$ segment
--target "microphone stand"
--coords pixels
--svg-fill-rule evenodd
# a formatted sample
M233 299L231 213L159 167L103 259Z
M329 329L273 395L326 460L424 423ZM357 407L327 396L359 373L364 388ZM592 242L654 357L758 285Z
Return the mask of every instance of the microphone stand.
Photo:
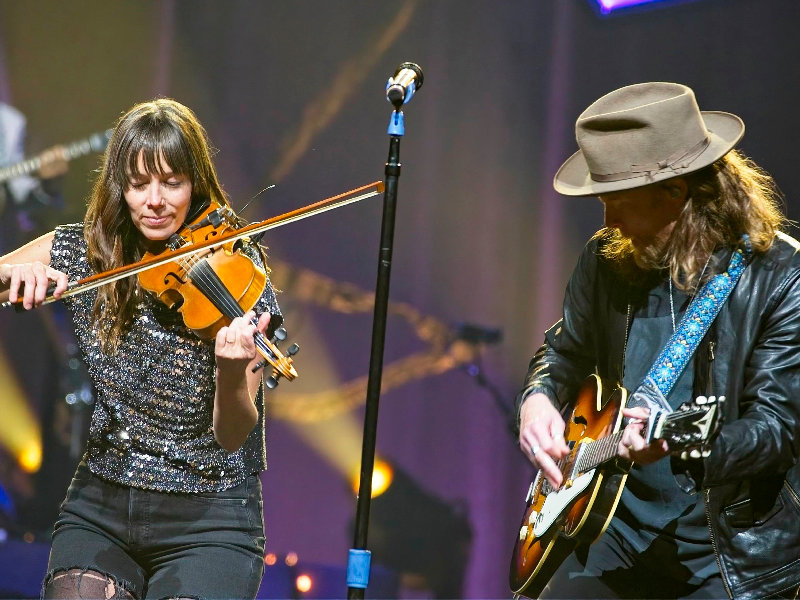
M402 166L399 160L400 140L404 133L404 116L400 109L402 98L392 113L388 130L390 137L388 157L385 167L385 187L373 321L372 337L365 412L359 488L354 531L354 546L349 553L347 572L348 599L363 599L369 578L371 552L366 551L376 440L378 409L380 395L388 302L398 182Z

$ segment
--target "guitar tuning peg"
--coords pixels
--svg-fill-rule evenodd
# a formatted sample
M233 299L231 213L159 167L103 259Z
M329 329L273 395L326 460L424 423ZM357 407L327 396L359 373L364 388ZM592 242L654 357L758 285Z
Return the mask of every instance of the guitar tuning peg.
M710 399L705 396L701 396L696 397L696 402L698 405L702 405L707 403Z
M689 456L687 451L682 451L680 455L680 458L683 460L688 460Z
M689 457L696 459L701 457L701 453L700 450L696 449L692 449L689 453Z
M709 457L711 453L711 450L709 449L704 449L702 452L702 457L705 458Z
M271 375L265 379L264 382L267 388L271 389L275 389L278 385L279 384L278 379L273 375Z
M294 343L287 349L286 354L288 356L292 356L296 354L299 350L300 348L298 344Z

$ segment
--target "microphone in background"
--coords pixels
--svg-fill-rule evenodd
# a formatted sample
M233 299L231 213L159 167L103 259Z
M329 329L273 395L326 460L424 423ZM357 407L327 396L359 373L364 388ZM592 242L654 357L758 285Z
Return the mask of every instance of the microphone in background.
M456 328L456 338L472 344L495 344L500 342L503 337L503 333L501 329L493 328L489 328L470 323L461 323Z
M422 70L417 64L409 62L403 62L397 69L393 77L390 77L387 82L386 93L387 100L394 105L395 109L399 109L404 104L410 101L416 91L422 87L424 78Z

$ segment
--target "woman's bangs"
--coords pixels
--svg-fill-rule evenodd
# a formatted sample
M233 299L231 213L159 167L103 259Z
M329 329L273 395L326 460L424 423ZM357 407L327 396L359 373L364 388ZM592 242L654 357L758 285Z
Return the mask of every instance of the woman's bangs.
M133 136L127 154L127 175L135 177L155 174L163 177L166 167L174 174L181 175L187 175L191 178L193 174L189 157L189 150L182 135L174 128L169 126L160 128L156 126L142 130ZM139 157L141 155L145 173L141 173L139 167Z

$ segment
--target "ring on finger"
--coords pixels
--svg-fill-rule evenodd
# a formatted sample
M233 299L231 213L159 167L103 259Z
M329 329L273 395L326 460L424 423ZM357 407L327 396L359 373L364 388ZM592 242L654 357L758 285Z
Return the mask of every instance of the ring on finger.
M530 448L531 455L535 457L537 453L541 449L539 445L535 444L532 444Z

